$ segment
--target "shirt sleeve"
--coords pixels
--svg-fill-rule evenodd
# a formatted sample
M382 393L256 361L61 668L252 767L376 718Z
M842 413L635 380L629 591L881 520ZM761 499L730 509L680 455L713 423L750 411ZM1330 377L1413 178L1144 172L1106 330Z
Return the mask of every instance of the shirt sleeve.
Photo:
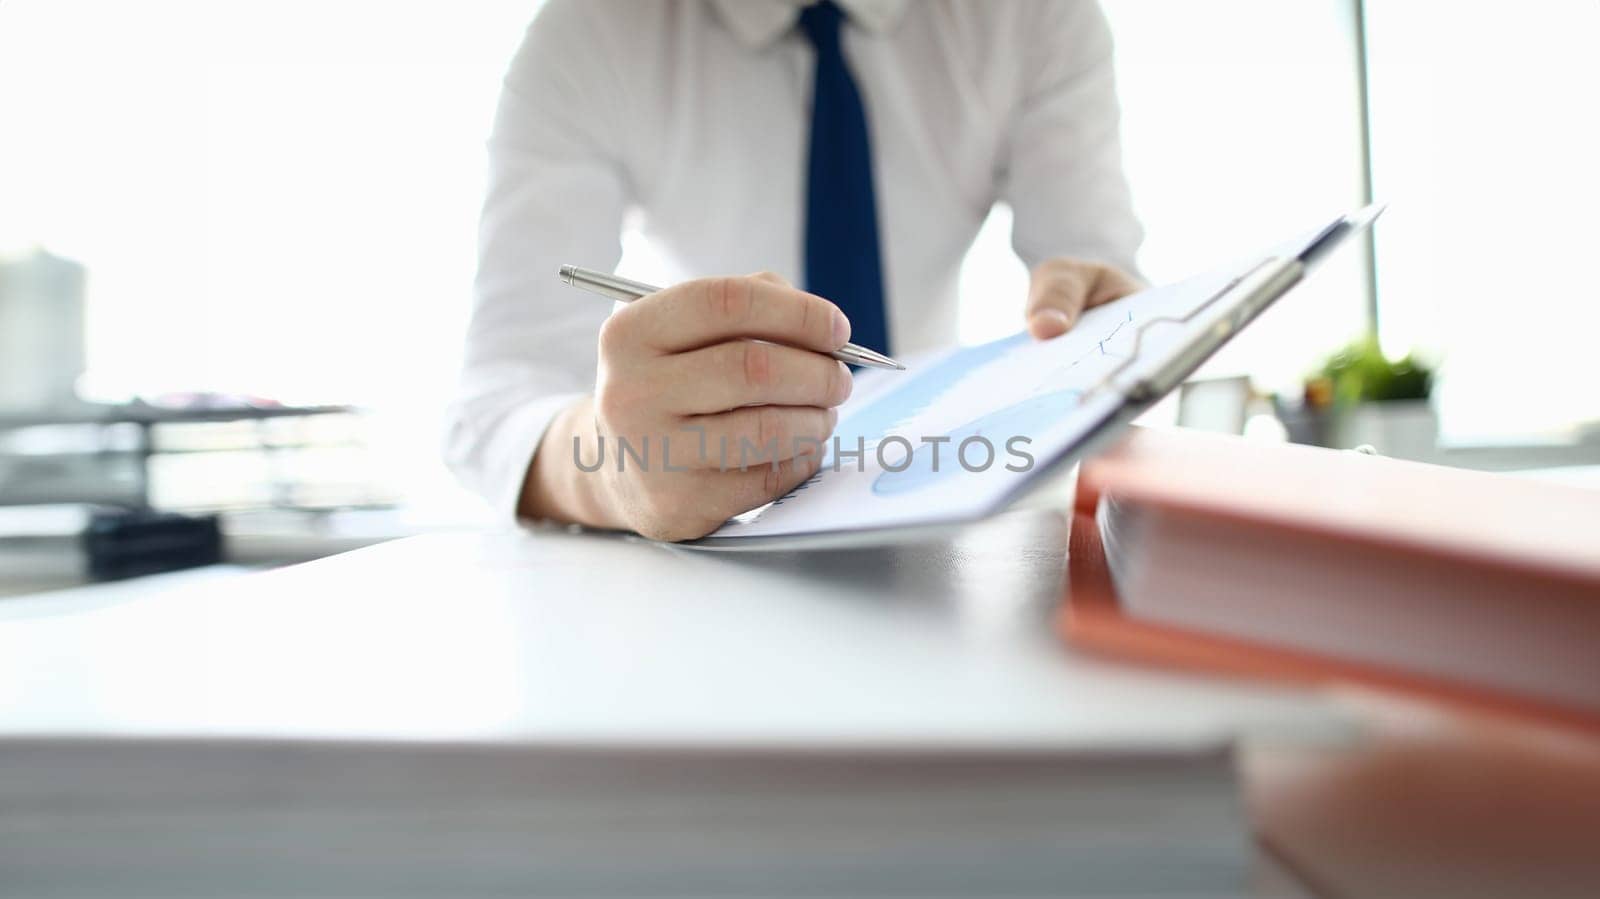
M621 257L620 232L629 194L621 164L610 148L616 110L615 81L594 48L606 45L594 37L583 1L551 0L534 20L506 75L489 141L486 195L480 222L474 298L458 389L447 413L445 459L461 481L487 499L502 518L512 521L531 459L554 415L592 389L597 357L596 332L611 308L607 302L565 286L556 276L561 263L611 270Z
M1013 209L1013 248L1030 268L1051 257L1068 256L1111 264L1137 275L1136 256L1144 232L1135 215L1121 157L1120 110L1116 91L1111 34L1103 12L1095 0L1040 2L1037 14L1025 16L1019 39L1021 96L1008 135L998 194Z

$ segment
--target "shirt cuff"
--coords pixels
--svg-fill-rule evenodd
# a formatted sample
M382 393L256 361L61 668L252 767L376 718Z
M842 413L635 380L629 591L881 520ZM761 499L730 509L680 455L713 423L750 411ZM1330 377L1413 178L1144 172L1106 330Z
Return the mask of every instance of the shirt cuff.
M490 503L497 519L505 524L518 521L518 509L522 492L533 457L553 418L567 407L582 398L582 392L542 396L517 406L486 432L480 435L476 446L462 449L460 472L471 487ZM553 448L565 452L567 448Z

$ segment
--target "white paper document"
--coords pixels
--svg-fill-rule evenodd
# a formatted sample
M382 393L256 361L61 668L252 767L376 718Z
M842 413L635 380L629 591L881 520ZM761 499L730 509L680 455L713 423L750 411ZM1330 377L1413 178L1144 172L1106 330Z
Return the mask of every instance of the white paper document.
M961 347L908 360L908 372L858 372L855 393L843 407L820 472L782 499L728 522L712 538L771 537L922 525L977 518L998 510L1015 490L1093 430L1125 402L1119 389L1098 389L1115 372L1117 383L1162 360L1213 319L1208 303L1254 265L1247 262L1127 297L1087 311L1066 335L1039 342L1025 332L984 345ZM1175 321L1202 310L1189 321Z

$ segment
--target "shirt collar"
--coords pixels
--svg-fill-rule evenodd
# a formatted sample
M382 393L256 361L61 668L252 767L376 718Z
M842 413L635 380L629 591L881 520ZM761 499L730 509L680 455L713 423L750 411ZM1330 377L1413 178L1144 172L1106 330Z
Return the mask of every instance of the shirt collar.
M811 4L812 0L712 0L724 21L742 43L755 50L768 45L793 27L802 8ZM870 32L882 34L896 24L909 0L834 0L854 23Z

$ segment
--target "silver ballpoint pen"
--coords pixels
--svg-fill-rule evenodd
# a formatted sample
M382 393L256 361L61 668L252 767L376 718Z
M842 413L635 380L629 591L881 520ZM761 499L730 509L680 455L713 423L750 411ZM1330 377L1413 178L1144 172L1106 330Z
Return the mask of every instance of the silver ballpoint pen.
M558 272L563 282L586 291L621 302L631 302L647 295L657 292L660 288L614 275L564 264ZM833 358L851 365L892 370L905 370L905 366L891 358L866 348L849 343L830 354Z

